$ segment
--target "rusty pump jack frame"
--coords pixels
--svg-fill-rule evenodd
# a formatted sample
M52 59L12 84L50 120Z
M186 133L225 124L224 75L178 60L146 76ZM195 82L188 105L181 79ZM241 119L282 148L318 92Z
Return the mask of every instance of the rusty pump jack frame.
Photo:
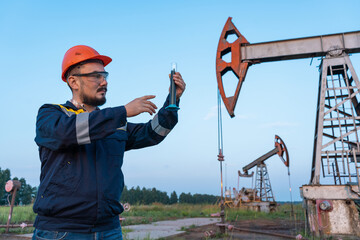
M235 116L234 111L239 94L249 66L259 63L296 59L321 57L319 85L317 107L310 185L303 185L300 189L306 211L309 228L315 235L346 235L350 234L360 236L360 224L358 207L360 207L360 166L359 162L360 150L360 84L359 79L349 58L349 54L360 52L360 31L267 42L250 44L234 25L229 17L220 36L217 52L216 63L216 73L219 91L227 110L231 117ZM233 73L238 80L235 92L232 96L225 92L223 84L224 75ZM334 179L334 185L325 185L320 183L320 176L322 172L323 178L329 177ZM235 35L236 40L232 43L227 39L231 35ZM231 52L231 61L225 61L225 56ZM320 208L325 205L330 207Z
M288 175L290 175L289 166L290 161L288 151L286 146L283 140L277 135L275 135L275 148L263 155L247 165L243 167L243 175L239 170L238 172L240 177L249 177L253 176L253 172L249 175L249 170L256 166L256 176L254 193L258 193L260 195L253 199L257 199L261 202L265 202L269 203L268 205L258 206L265 208L260 210L267 212L275 210L276 203L271 186L270 180L265 161L275 155L278 155L284 164L288 169Z
M9 180L6 182L5 189L5 190L11 194L12 196L10 207L9 215L8 217L7 224L5 225L0 225L0 228L6 228L5 234L6 233L8 233L10 227L11 228L20 228L31 227L34 225L32 224L27 224L23 222L24 223L18 224L10 224L12 216L17 191L21 188L21 182L17 180Z
M10 180L6 182L5 187L5 191L9 192L11 195L11 201L9 215L6 225L0 225L0 228L6 228L5 233L7 233L9 232L9 228L19 228L19 227L23 228L27 227L31 227L34 225L32 224L23 223L19 224L10 224L14 207L16 195L16 193L21 187L21 182L17 180Z
M230 16L223 29L219 40L216 57L216 74L219 91L225 106L231 118L235 116L234 111L241 88L246 76L248 69L251 65L267 62L305 58L324 57L331 51L343 50L347 54L360 52L359 39L360 35L360 31L320 36L311 37L276 41L250 44L247 40L238 30L234 25ZM232 96L224 91L223 80L223 76L231 72L239 79L236 89ZM224 61L224 56L231 53L231 62ZM231 43L227 39L234 34L237 39Z
M6 227L6 233L8 233L9 228L12 216L13 209L14 207L17 190L20 189L21 185L21 182L17 180L8 180L5 186L5 190L10 193L11 193L12 198L11 201L9 214Z

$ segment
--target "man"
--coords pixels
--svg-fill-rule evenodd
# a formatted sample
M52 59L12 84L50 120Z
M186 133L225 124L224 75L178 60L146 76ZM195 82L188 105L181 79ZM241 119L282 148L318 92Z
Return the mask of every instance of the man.
M34 223L35 229L33 239L122 239L119 215L124 209L119 202L124 183L121 167L123 162L124 151L146 147L160 143L177 123L177 112L164 109L169 103L169 98L150 122L142 124L135 124L127 122L127 118L146 112L153 116L157 108L150 100L156 96L149 95L138 98L123 106L101 109L97 108L105 103L107 88L107 73L104 68L112 59L99 53L91 47L80 45L68 50L64 57L62 67L62 80L68 84L72 92L72 99L64 104L45 104L39 109L36 126L36 136L35 141L39 147L41 166L40 184L37 197L33 209L38 214ZM173 78L177 88L176 94L178 100L186 88L180 73L175 73Z

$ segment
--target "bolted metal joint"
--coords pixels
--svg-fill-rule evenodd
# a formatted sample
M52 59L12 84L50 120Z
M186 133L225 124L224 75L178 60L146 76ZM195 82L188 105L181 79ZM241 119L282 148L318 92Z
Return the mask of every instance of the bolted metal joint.
M218 156L217 154L218 160L219 161L224 161L224 155L222 154L222 150L220 149Z
M329 201L325 200L324 200L320 202L319 205L320 210L325 211L331 211L332 209L332 205Z

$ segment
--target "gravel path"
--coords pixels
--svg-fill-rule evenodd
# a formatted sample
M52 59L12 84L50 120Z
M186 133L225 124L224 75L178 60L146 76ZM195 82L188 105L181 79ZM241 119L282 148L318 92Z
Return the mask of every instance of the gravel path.
M202 226L216 223L221 220L217 218L188 218L186 219L181 219L169 221L162 221L154 222L150 224L134 225L124 227L124 228L133 230L125 235L125 239L131 240L133 239L137 240L146 239L156 239L160 238L167 237L179 234L184 233L186 228L189 228L197 226Z
M124 228L132 230L125 235L123 240L129 240L156 239L160 238L167 237L179 234L184 233L186 228L191 228L197 226L202 226L216 223L221 220L217 218L189 218L185 219L181 219L168 221L162 221L154 222L150 224L146 224L126 226ZM9 240L28 240L32 238L32 234L15 235L11 234L0 234L0 239Z

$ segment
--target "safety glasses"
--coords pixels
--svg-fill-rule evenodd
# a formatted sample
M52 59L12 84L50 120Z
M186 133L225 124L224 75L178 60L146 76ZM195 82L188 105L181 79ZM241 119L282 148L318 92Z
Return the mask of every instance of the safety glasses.
M74 74L71 76L86 77L90 79L94 80L98 82L102 82L103 79L107 80L109 73L105 71L99 72L95 71L95 72L80 74Z

